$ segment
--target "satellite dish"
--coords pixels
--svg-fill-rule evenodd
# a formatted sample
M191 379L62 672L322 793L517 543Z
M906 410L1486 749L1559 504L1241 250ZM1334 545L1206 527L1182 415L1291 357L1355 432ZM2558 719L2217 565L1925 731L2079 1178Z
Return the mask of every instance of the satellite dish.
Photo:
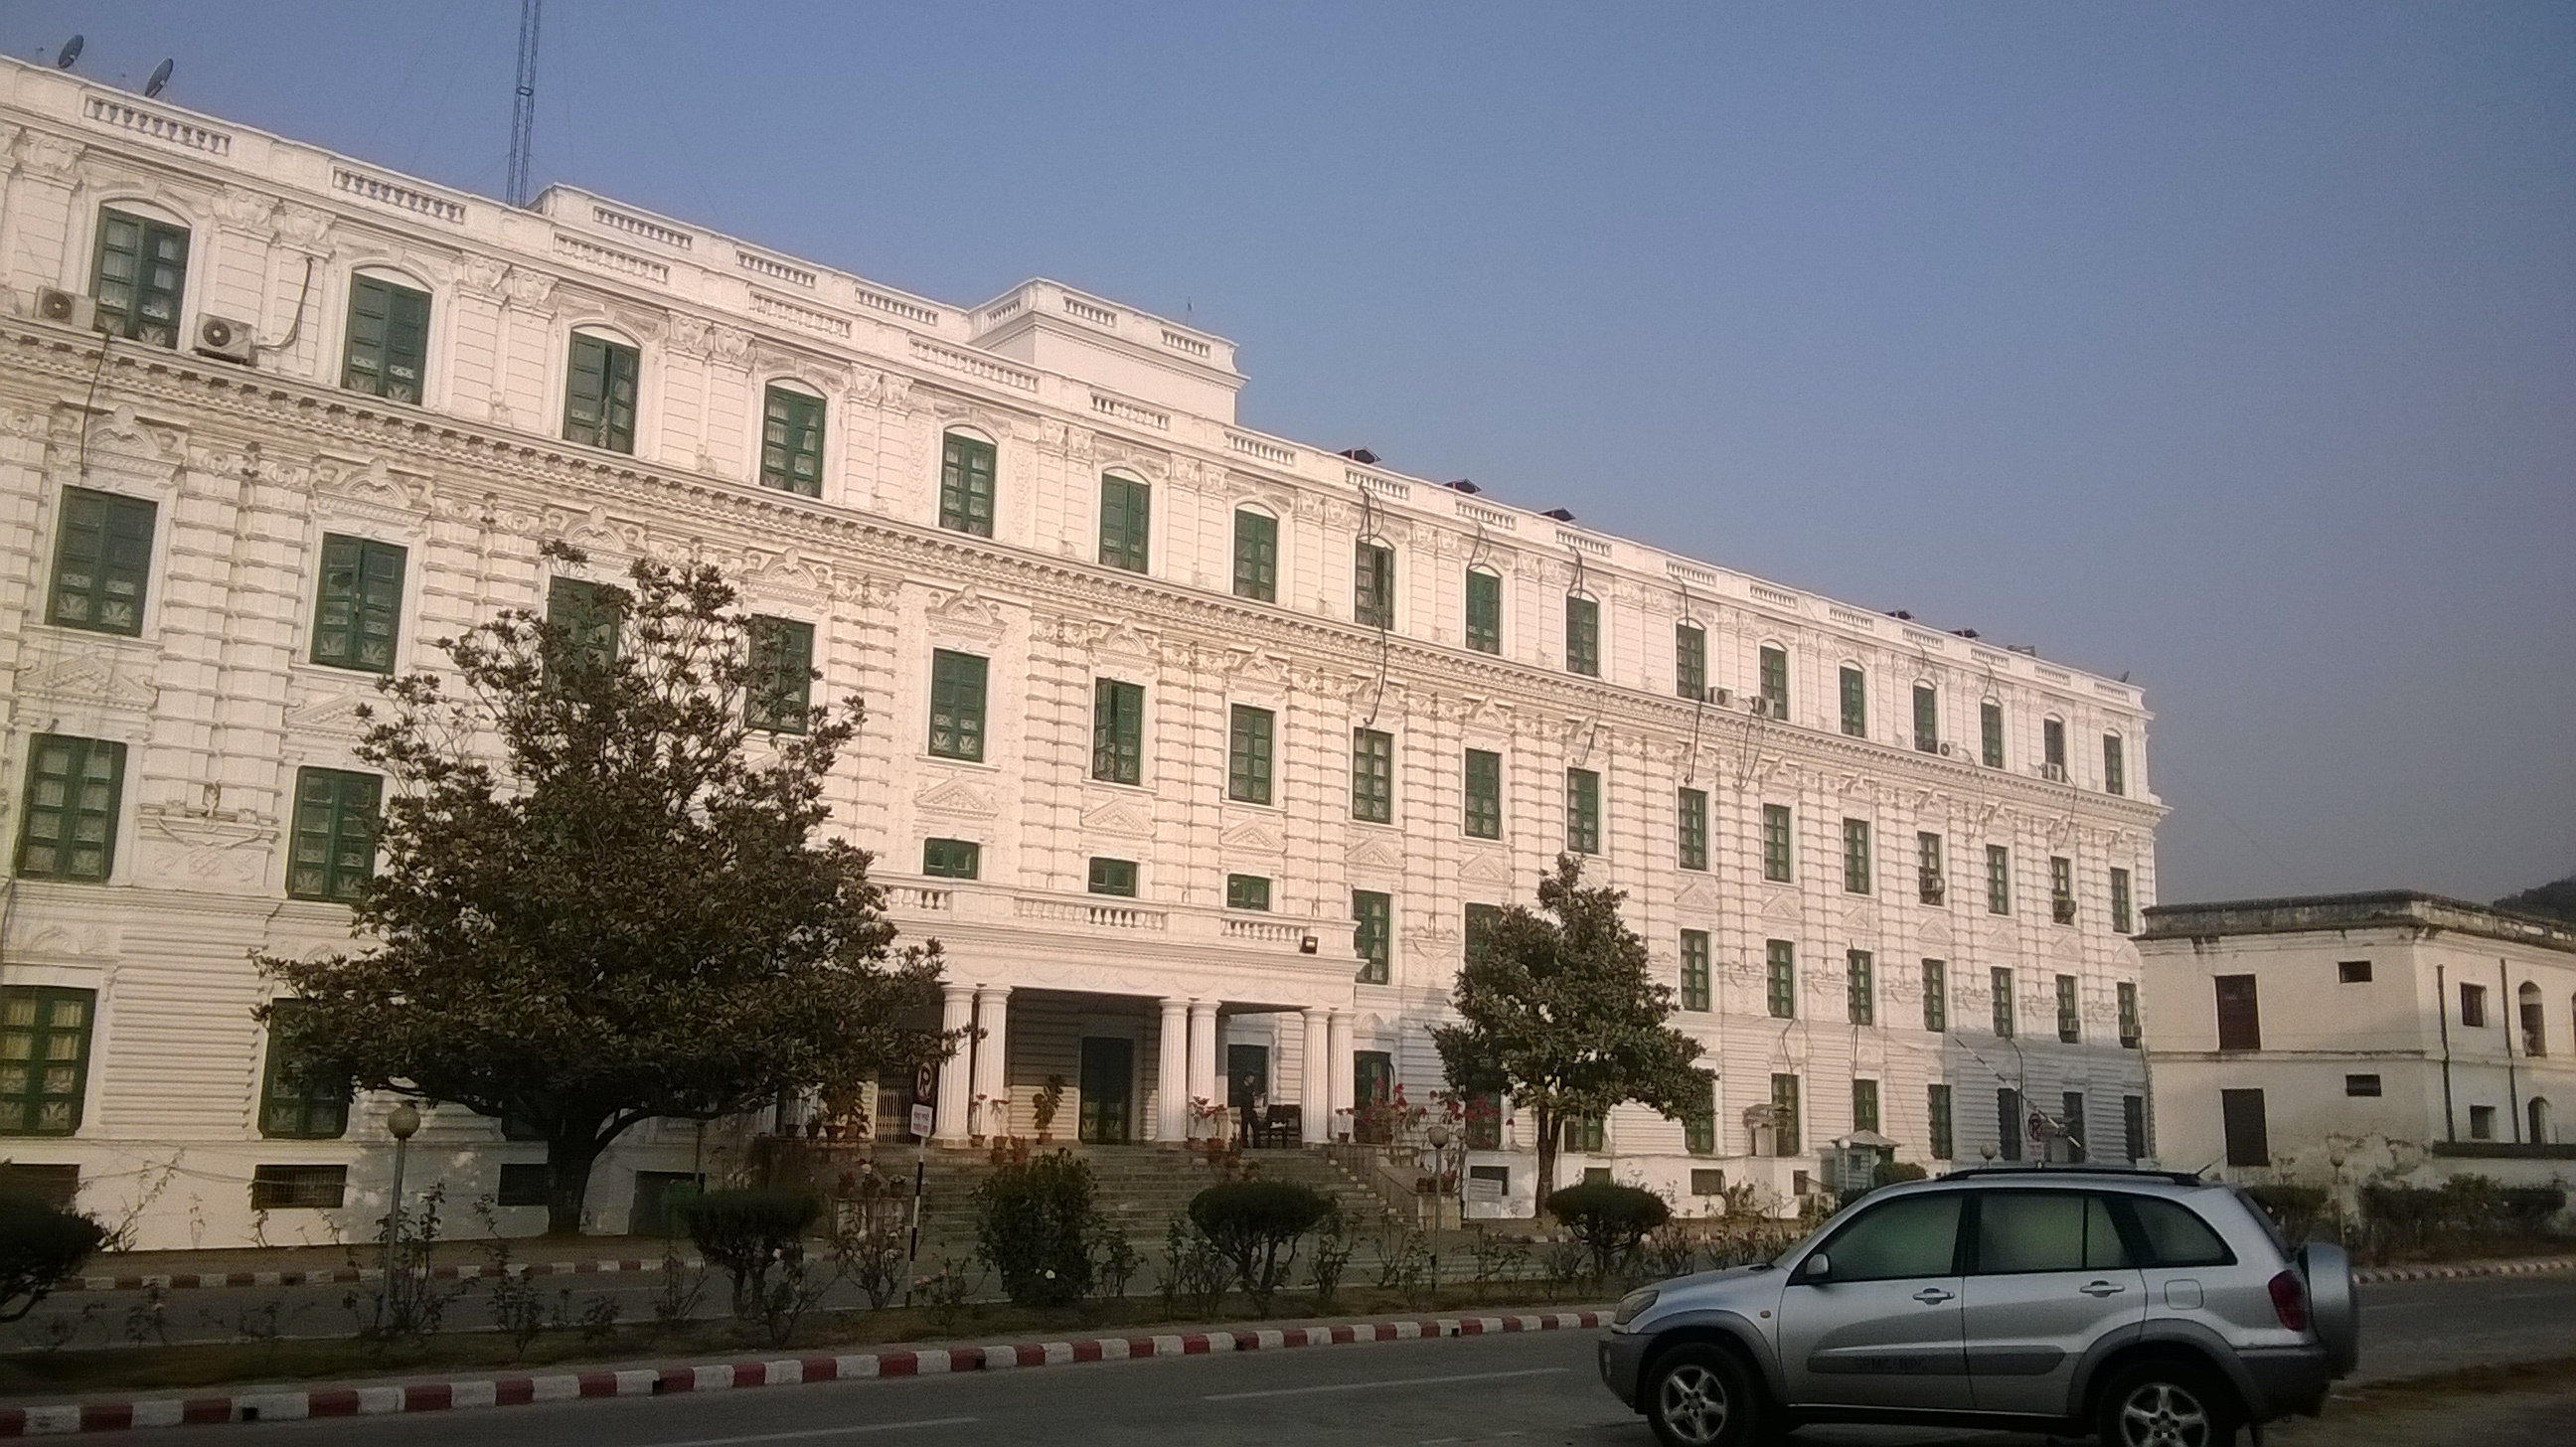
M166 86L174 69L174 60L165 58L155 69L147 81L143 94L148 98L157 97Z
M69 69L78 58L84 45L84 37L76 33L63 47L54 61L58 69Z

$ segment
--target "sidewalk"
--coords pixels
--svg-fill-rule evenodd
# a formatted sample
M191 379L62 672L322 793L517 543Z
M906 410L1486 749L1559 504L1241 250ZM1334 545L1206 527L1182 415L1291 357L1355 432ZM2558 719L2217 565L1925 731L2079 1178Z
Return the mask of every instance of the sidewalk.
M92 1259L93 1270L57 1289L93 1291L281 1286L373 1280L381 1275L381 1246L363 1244L350 1246L302 1246L119 1253ZM529 1275L604 1274L660 1271L670 1255L686 1270L702 1264L693 1244L685 1238L587 1236L578 1238L517 1237L510 1240L513 1273ZM433 1275L442 1279L474 1279L498 1274L491 1262L491 1241L467 1239L438 1242L432 1253Z
M384 1380L141 1399L94 1398L37 1407L0 1407L0 1437L446 1411L598 1398L672 1396L756 1387L1035 1368L1109 1361L1599 1327L1609 1320L1605 1308L1581 1311L1284 1324L1030 1342L885 1348L865 1353L680 1365L615 1364L558 1373L421 1381Z

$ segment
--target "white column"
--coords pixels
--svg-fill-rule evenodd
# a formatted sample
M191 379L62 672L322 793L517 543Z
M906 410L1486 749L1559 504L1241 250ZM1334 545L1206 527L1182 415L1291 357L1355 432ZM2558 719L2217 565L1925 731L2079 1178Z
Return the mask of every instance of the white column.
M958 1039L952 1052L940 1062L934 1113L933 1139L940 1144L961 1144L968 1133L968 1118L972 1092L971 1079L972 1039ZM953 1037L973 1025L974 991L965 985L943 985L942 1032Z
M1303 1137L1308 1145L1330 1142L1332 1127L1327 1011L1310 1007L1302 1012L1303 1034L1303 1062L1300 1103Z
M1192 1099L1208 1101L1212 1105L1223 1104L1216 1059L1219 1046L1217 1023L1217 1002L1194 1000L1189 1003L1188 1022L1188 1093Z
M1345 1010L1332 1010L1329 1014L1327 1047L1332 1131L1355 1130L1355 1118L1341 1114L1354 1108L1353 1014Z
M1176 997L1160 999L1157 1093L1154 1140L1176 1143L1187 1139L1188 1059L1188 1000Z
M975 991L978 1029L973 1068L973 1093L985 1099L984 1117L970 1122L970 1131L1000 1136L1009 1133L1007 1055L1008 987L980 986Z

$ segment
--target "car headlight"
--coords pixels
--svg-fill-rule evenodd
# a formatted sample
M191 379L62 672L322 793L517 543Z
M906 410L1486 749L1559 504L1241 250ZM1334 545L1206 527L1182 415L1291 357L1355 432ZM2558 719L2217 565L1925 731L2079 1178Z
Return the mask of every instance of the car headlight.
M1629 1293L1618 1302L1613 1314L1612 1326L1624 1326L1650 1308L1658 1298L1657 1289L1644 1288Z

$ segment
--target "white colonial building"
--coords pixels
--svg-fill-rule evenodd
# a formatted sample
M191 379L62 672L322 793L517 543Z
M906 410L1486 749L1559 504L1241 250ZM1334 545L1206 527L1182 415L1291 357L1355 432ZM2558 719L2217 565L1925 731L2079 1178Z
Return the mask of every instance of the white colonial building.
M1829 1141L1872 1129L1924 1164L2022 1153L2033 1113L2112 1157L2146 1150L2131 914L2155 898L2146 711L2135 687L1694 560L1236 423L1234 346L1221 338L1044 280L970 308L927 299L566 187L522 210L14 61L1 65L0 667L10 876L0 914L0 1154L159 1245L363 1234L382 1208L382 1102L303 1096L267 1065L249 953L339 950L380 784L355 758L356 710L387 672L438 665L433 645L506 607L567 607L637 554L717 559L819 671L818 697L864 699L869 721L837 784L843 827L875 853L902 928L947 945L946 1023L981 1027L938 1091L938 1136L1029 1131L1035 1092L1065 1078L1063 1133L1101 1141L1181 1138L1191 1098L1297 1103L1309 1141L1366 1128L1354 1102L1440 1083L1431 1041L1478 910L1525 899L1561 849L1619 888L1718 1077L1708 1114L1689 1123L1625 1108L1579 1132L1569 1164L1708 1199L1726 1182L1791 1192ZM538 1149L454 1108L432 1111L412 1163L463 1196L525 1200ZM592 1211L612 1229L740 1132L640 1129L593 1178ZM1527 1202L1531 1144L1515 1120L1471 1158L1481 1187ZM550 538L590 551L578 578L539 557ZM899 1130L909 1102L890 1082L881 1129Z
M2576 1170L2576 927L2413 891L2162 906L2149 910L2137 946L2146 959L2147 1048L2165 1164L2253 1181L2295 1178L2348 1190L2372 1176L2411 1179L2475 1172L2516 1183L2542 1183Z

